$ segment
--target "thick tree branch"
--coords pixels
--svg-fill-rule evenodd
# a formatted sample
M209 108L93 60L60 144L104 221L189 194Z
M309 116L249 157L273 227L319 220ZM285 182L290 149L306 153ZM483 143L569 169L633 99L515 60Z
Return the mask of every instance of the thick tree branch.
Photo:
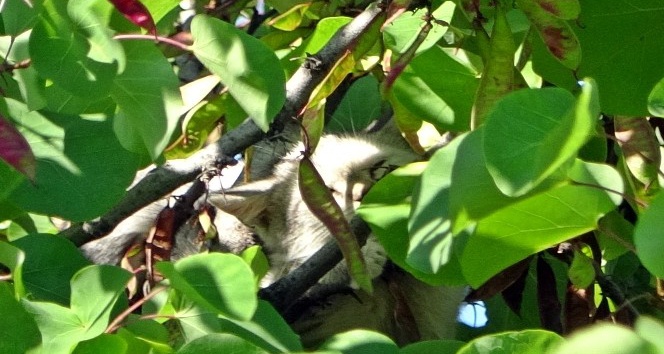
M322 277L342 260L342 255L336 240L331 240L299 267L287 275L271 285L261 290L259 296L273 305L278 312L283 313L289 309L306 292L313 287L318 281ZM354 234L358 239L360 245L364 245L369 234L370 230L367 224L356 215L349 223Z
M195 179L210 162L236 155L266 136L250 119L227 133L215 144L208 146L185 160L170 160L162 166L158 166L127 192L124 198L109 212L95 220L75 225L60 234L69 239L78 246L107 234L120 222L140 209L166 195L178 187ZM338 31L323 49L305 62L288 81L286 87L286 103L275 119L271 129L274 134L287 130L285 134L291 134L298 128L291 128L293 120L306 104L313 90L325 77L329 69L348 51L353 50L359 39L376 21L381 21L384 17L383 7L373 4L344 27Z

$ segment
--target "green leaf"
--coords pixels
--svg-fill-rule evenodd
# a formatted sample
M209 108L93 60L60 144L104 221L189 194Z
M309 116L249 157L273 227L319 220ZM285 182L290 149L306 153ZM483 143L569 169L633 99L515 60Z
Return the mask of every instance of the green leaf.
M578 151L593 134L599 111L596 88L592 81L585 81L582 91L575 104L573 98L567 91L557 88L534 90L527 89L514 92L499 102L488 118L484 135L484 151L487 163L487 167L499 189L508 196L519 196L528 192L577 155Z
M108 265L93 265L84 268L77 272L71 279L71 309L78 318L87 327L89 331L101 333L105 330L113 306L118 298L123 292L127 283L133 275L122 268Z
M258 40L237 29L231 24L203 15L198 15L192 20L191 29L194 42L192 48L197 58L212 72L219 76L231 94L243 109L262 130L267 131L274 117L282 107L285 101L285 76L278 59L272 50Z
M270 352L286 352L301 351L303 348L298 336L290 327L274 308L267 302L263 301L259 301L257 310L251 321L240 321L228 318L220 317L221 330L227 333L233 334Z
M648 110L651 115L658 117L664 117L664 78L658 82L655 86L650 93L648 97Z
M98 353L113 354L122 354L127 353L128 345L126 341L121 336L108 334L103 334L92 339L80 342L76 347L72 354L94 354Z
M269 270L269 262L266 256L261 247L257 245L253 245L243 250L239 256L249 265L254 275L254 278L258 284L260 280L266 275Z
M396 53L404 53L418 35L421 28L424 24L426 15L429 10L421 8L414 11L407 11L402 14L383 29L384 42L386 47ZM447 33L448 27L434 22L432 28L426 38L417 49L417 53L427 50L433 46ZM431 13L431 16L438 21L450 22L452 18L455 8L455 3L446 1Z
M94 265L82 269L72 277L71 284L72 291L71 302L71 309L49 302L34 302L23 299L23 304L27 311L33 314L41 332L45 352L54 353L70 352L76 344L82 341L94 338L103 333L107 326L112 308L119 296L123 292L127 282L131 277L130 273L118 267Z
M345 133L351 133L358 132L367 127L369 123L380 116L382 102L378 88L378 81L372 76L366 76L357 80L352 84L335 110L330 121L326 126L326 130L330 132Z
M325 17L316 24L316 28L302 44L296 48L288 55L282 59L282 64L286 72L290 73L296 70L307 55L316 53L323 48L336 32L342 27L350 22L353 19L349 17Z
M2 3L2 7L0 13L0 24L4 25L4 30L2 31L2 35L13 36L17 36L29 29L35 24L41 11L43 8L43 0L37 0L35 1L7 1Z
M16 298L19 299L26 294L25 286L23 280L23 271L22 269L25 258L25 253L20 249L8 243L0 241L0 264L8 268L11 272L11 278L13 282L14 293Z
M26 256L23 266L23 280L27 292L31 294L31 298L47 301L52 301L62 304L69 304L70 294L69 281L77 271L90 264L73 244L64 238L46 234L33 234L17 240L11 243L22 250Z
M659 354L664 352L664 343L661 338L664 338L664 325L661 321L651 317L645 316L639 316L636 321L634 329L637 334L642 338L649 342Z
M422 341L411 344L401 348L400 354L455 354L461 348L466 344L460 341L454 340L431 340L429 341Z
M10 286L7 282L0 282L0 316L3 320L0 323L0 352L7 354L20 354L32 351L37 351L41 343L41 336L38 327L34 320L17 301L14 294Z
M179 87L179 81L174 72L171 65L159 50L152 43L140 41L124 41L123 46L128 58L125 70L114 79L110 94L118 106L119 110L114 119L114 130L123 147L134 152L149 156L152 160L156 160L167 146L176 127L180 116L183 112L183 105Z
M30 109L34 110L43 108L46 103L42 95L44 83L43 80L32 65L20 70L13 70L10 77L9 72L1 75L3 79L0 79L0 87L4 87L5 83L11 84L14 78L21 94L12 96L8 94L4 96L24 101ZM31 32L26 32L16 37L12 38L8 37L0 38L0 52L5 53L5 59L10 62L15 63L20 63L32 57L29 51L29 40ZM5 92L9 93L12 91L7 88Z
M176 352L179 354L211 354L218 353L257 354L267 354L268 352L260 348L259 348L245 340L230 334L213 333L196 339L186 344Z
M113 79L122 68L124 57L124 53L118 43L112 40L109 31L99 16L94 16L92 7L98 4L89 2L66 2L54 0L46 0L39 20L32 30L29 45L32 63L40 76L51 81L77 96L88 99L98 99L108 95L110 91ZM110 9L110 4L104 4Z
M582 61L576 73L564 67L552 58L539 39L534 47L533 58L533 67L545 80L561 87L571 88L577 80L573 77L592 77L597 81L602 112L611 115L640 116L648 115L648 97L653 88L664 75L664 70L658 58L664 57L664 37L659 35L664 29L664 23L658 20L664 16L664 8L659 0L622 0L609 3L590 1L581 1L581 14L572 27L578 38L583 52ZM611 29L611 35L607 37L607 29Z
M146 354L152 350L157 353L172 353L173 350L169 344L169 334L167 329L161 324L154 320L146 319L141 319L136 315L131 315L128 319L127 324L123 327L118 329L117 333L125 339L129 347L126 353L136 353L143 349Z
M497 354L502 353L519 354L544 353L558 345L565 340L557 334L552 332L541 330L524 330L526 331L500 333L481 337L473 340L467 344L456 353L461 354ZM567 353L575 352L574 350Z
M417 116L443 130L462 131L468 130L472 106L479 82L476 72L455 60L450 54L438 46L434 47L418 55L407 67L394 83L393 93L403 106Z
M495 212L480 220L475 231L466 244L461 259L463 273L471 286L477 287L506 267L532 254L594 229L599 218L616 207L621 202L622 185L620 175L611 166L586 163L577 160L571 172L572 184L564 184L528 197Z
M171 286L181 292L188 298L206 309L240 320L249 320L253 315L257 307L256 292L256 286L253 279L253 275L248 265L240 258L234 255L214 253L212 254L200 254L188 257L173 264L166 262L161 262L156 265L157 269L167 278L171 281Z
M121 147L111 129L110 122L89 120L78 117L68 117L52 115L45 116L35 111L31 111L22 103L6 98L4 102L0 101L0 113L13 120L15 126L23 134L30 145L37 159L37 175L35 185L26 180L12 192L11 201L25 210L50 215L55 215L74 221L88 220L101 214L117 202L125 193L125 189L133 180L138 163L137 157Z
M595 279L595 270L592 264L593 260L591 259L583 253L577 250L575 250L573 259L569 269L569 278L576 288L583 289L587 288L592 284Z
M372 292L372 281L369 274L357 239L353 234L347 219L331 192L309 158L305 157L299 162L298 177L298 186L304 202L312 213L321 221L330 232L336 240L342 253L352 279L358 284L360 288L370 293Z
M466 281L461 276L461 272L456 258L453 254L446 266L440 267L435 275L429 270L429 266L425 266L423 270L408 263L409 235L408 224L411 211L411 193L418 184L419 177L427 166L428 163L420 162L407 165L396 170L385 176L374 185L363 199L361 204L356 213L369 224L373 233L380 241L392 261L419 279L434 284L464 285ZM441 212L441 217L445 217Z
M553 354L576 353L601 353L624 354L640 353L641 354L652 354L659 353L654 346L631 330L621 326L605 323L599 323L595 325L578 331L571 335L568 339L549 353Z
M321 345L319 349L324 350L337 350L346 354L399 354L399 347L388 337L379 333L366 330L357 329L335 335L330 338Z
M664 193L660 192L653 200L649 206L640 216L634 231L634 243L636 247L636 252L644 267L657 277L664 278L664 259L661 252L664 248L664 239L661 235L661 231L664 227L664 218L661 217L664 215Z

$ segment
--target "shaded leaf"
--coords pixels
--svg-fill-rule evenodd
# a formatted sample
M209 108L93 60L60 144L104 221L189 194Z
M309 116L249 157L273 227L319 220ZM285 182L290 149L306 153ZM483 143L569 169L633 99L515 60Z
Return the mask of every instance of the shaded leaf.
M592 263L593 261L587 256L583 253L575 249L573 258L569 270L569 278L570 280L576 288L583 289L587 288L594 282L595 278L595 270Z
M22 250L26 256L22 271L26 291L31 294L33 299L56 302L65 305L69 304L71 290L69 284L74 274L90 263L72 243L63 238L46 234L36 234L23 237L11 243Z
M466 344L460 341L454 340L430 340L428 341L421 341L407 345L401 348L400 354L452 354L457 353L458 350Z
M96 354L94 353L122 354L127 353L128 345L126 341L121 336L109 334L101 334L101 335L91 339L83 341L78 344L72 354Z
M305 157L300 161L298 172L298 184L303 200L311 212L320 220L336 239L347 265L349 273L354 281L364 290L370 293L372 290L372 283L357 240L350 228L350 226L337 202L320 175L309 158Z
M0 315L3 319L0 323L0 352L8 354L22 354L38 348L41 342L41 335L37 326L34 320L26 310L17 302L16 297L8 282L0 282ZM4 244L0 244L0 249L3 245Z
M203 15L198 15L192 20L191 29L194 42L192 48L197 58L212 72L218 76L238 103L260 128L266 131L276 114L282 107L285 101L285 78L283 70L274 52L257 39L237 29L231 24Z
M138 163L137 156L122 148L115 137L109 121L97 121L54 115L45 116L36 111L32 111L22 103L6 98L4 104L0 103L0 114L11 117L16 128L26 137L37 159L37 175L35 185L26 180L13 191L10 200L18 206L36 213L59 216L74 221L87 220L98 216L117 202L126 193L126 188L134 178Z
M661 237L661 232L664 228L664 218L661 217L664 215L664 194L659 193L653 200L647 209L640 215L634 231L634 243L636 247L637 255L644 267L649 270L652 274L660 278L664 278L664 257L662 257L662 249L664 249L664 237Z
M399 354L399 347L389 338L382 334L365 330L356 329L332 336L318 348L322 350L336 350L348 354Z
M43 0L31 0L29 1L7 1L3 2L0 11L0 30L2 30L2 35L13 36L17 36L32 27L36 22L43 7Z
M563 338L554 333L542 330L526 330L519 332L509 332L489 335L474 339L459 350L457 354L482 354L503 353L520 354L543 353L563 342Z
M214 333L203 336L187 343L176 352L179 354L210 354L223 352L228 353L264 354L269 353L245 340L230 334Z

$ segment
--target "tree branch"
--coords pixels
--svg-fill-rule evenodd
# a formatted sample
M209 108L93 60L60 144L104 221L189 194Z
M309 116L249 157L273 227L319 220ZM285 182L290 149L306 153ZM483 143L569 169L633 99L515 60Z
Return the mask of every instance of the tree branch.
M108 234L117 224L143 207L166 195L178 187L195 179L209 162L226 158L240 153L266 136L250 119L226 134L216 143L208 146L186 159L169 161L153 170L127 192L124 198L109 212L95 220L76 225L59 233L78 246ZM375 2L335 34L328 44L312 57L307 59L288 81L286 87L286 103L271 126L271 134L283 132L290 135L298 132L299 126L289 123L299 116L300 111L306 104L313 90L325 77L329 69L348 51L352 51L362 34L376 22L384 18L384 9Z

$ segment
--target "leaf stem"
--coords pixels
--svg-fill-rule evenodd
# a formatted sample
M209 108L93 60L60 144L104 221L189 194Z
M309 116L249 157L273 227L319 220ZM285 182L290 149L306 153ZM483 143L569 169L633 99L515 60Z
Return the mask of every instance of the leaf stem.
M184 51L192 51L190 46L176 40L167 37L150 35L148 34L120 34L112 37L117 40L150 40L154 41L158 43L164 43L180 49Z
M143 305L145 302L161 292L167 289L167 287L156 287L155 289L146 295L146 296L130 306L124 311L115 318L108 326L104 333L112 333L116 331L120 326L121 322L125 320L131 313L139 307Z

